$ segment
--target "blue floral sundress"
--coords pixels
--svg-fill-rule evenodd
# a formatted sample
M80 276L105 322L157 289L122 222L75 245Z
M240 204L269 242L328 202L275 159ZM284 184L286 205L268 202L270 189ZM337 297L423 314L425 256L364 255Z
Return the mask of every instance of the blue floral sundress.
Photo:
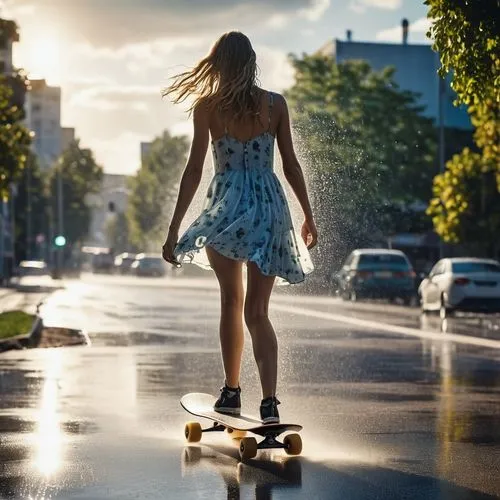
M309 253L301 237L295 234L286 197L280 182L273 170L274 158L274 138L268 126L267 131L247 141L241 141L226 133L219 139L212 142L213 161L215 174L209 186L204 207L199 217L192 223L179 240L174 253L179 262L196 264L206 269L211 267L203 247L209 246L226 257L237 260L254 262L264 275L280 277L282 283L299 283L314 269ZM273 102L273 94L269 92L269 126Z

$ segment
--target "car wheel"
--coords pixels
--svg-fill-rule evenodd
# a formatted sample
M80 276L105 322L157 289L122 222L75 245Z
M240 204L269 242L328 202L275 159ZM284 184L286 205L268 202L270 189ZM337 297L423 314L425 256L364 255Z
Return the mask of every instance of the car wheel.
M418 297L420 305L421 313L423 314L427 314L428 312L428 311L425 305L424 300L421 294L419 292Z
M439 311L439 315L441 320L443 320L451 316L452 314L452 310L448 307L446 306L446 302L444 294L441 297L441 303Z
M412 297L404 297L403 300L403 305L407 307L410 307L412 305L413 301Z

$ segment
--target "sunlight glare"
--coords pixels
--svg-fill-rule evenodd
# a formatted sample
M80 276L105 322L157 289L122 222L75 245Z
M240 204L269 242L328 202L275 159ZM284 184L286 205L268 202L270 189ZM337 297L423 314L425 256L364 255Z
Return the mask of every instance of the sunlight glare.
M26 64L26 68L29 73L31 79L43 78L52 84L59 84L61 75L60 52L60 46L59 42L56 38L46 36L37 40L31 47L29 53L29 59Z
M46 371L39 416L38 427L36 435L37 452L35 459L35 465L39 472L46 477L52 475L60 468L62 456L62 433L60 425L60 420L58 412L58 383L60 376L62 361L62 351L57 349L47 351L48 357L48 365Z

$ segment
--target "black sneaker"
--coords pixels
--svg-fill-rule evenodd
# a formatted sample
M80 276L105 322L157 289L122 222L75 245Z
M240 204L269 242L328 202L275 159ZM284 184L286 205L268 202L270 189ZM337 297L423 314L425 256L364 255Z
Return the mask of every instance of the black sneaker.
M241 409L241 397L240 399L241 388L231 388L226 385L220 389L221 393L219 399L215 402L214 406L214 410L220 413L229 414L240 415Z
M275 423L279 423L280 421L279 413L277 407L280 402L276 397L269 397L262 400L260 407L260 413L261 419L264 424Z

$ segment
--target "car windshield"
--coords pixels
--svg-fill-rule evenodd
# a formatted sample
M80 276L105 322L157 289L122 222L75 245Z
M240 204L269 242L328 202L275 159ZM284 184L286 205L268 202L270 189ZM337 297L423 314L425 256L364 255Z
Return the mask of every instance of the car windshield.
M452 273L475 273L477 272L500 273L500 264L492 262L479 262L472 261L468 262L456 262L452 263Z
M400 255L390 254L366 254L360 256L359 261L359 266L362 267L376 266L395 267L402 268L400 267L408 268L409 266L408 262L404 257Z

